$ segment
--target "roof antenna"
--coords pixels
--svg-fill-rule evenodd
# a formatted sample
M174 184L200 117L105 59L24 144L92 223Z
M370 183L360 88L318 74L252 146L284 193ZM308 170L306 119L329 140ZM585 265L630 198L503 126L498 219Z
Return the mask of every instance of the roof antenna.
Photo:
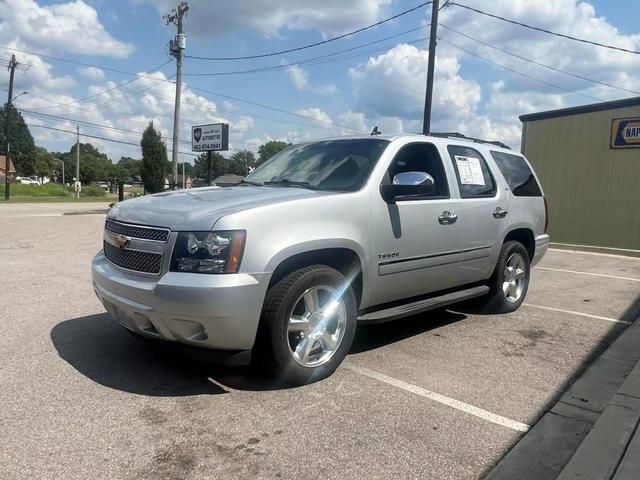
M370 135L373 136L381 135L382 133L378 128L378 126L375 126L372 131Z

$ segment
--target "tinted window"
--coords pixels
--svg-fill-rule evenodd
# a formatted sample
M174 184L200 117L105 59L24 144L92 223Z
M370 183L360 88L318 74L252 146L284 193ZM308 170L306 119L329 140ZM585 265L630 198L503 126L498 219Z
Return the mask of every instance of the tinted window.
M286 187L286 182L303 182L319 189L337 191L357 191L364 185L381 154L388 145L388 141L379 139L352 139L348 140L322 141L292 146L280 152L263 164L245 179L249 181L264 183L274 182Z
M493 197L496 192L496 188L494 180L484 159L479 152L471 148L459 146L449 146L448 150L455 169L461 196L462 198L483 197Z
M386 182L390 183L397 174L405 172L422 172L426 173L432 177L434 181L434 193L429 197L438 198L449 198L449 192L448 184L441 158L435 145L424 143L415 143L403 146L396 155L389 168Z
M520 156L501 152L492 151L491 154L503 175L514 195L519 196L542 196L540 188L530 168L524 158Z

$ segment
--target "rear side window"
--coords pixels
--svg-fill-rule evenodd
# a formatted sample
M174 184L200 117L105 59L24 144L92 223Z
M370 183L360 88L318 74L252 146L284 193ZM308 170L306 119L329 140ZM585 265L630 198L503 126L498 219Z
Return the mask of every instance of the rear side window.
M448 149L456 174L461 196L462 198L491 197L495 196L496 192L496 188L494 180L484 158L478 151L471 148L460 146L450 145Z
M502 152L491 151L492 156L506 180L510 188L515 196L534 197L542 196L541 190L530 168L524 158L520 156Z

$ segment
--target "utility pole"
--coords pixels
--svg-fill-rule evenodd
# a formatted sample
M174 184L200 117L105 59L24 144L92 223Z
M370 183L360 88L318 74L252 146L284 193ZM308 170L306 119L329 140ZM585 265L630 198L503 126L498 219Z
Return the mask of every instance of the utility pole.
M62 167L62 182L63 186L66 185L65 180L65 165L63 161L59 159L53 159L56 161L61 163Z
M431 130L431 115L434 77L435 67L436 47L437 41L436 41L438 22L439 0L433 0L432 5L432 9L430 30L429 49L428 66L425 101L423 127L423 134L428 134Z
M246 149L243 152L244 168L245 172L245 176L248 175L247 158L247 153L248 153Z
M186 46L186 38L183 32L183 19L189 9L189 5L186 1L182 1L170 14L163 15L166 25L173 24L177 26L177 34L174 40L171 40L169 45L170 49L170 54L176 58L176 85L174 114L172 158L173 176L173 180L174 186L177 186L178 180L179 127L181 98L182 68L183 53Z
M79 199L80 197L80 170L79 171L80 163L80 158L79 135L79 124L77 127L76 151L76 183L75 187L76 191L76 198Z
M10 156L11 119L14 76L15 70L18 64L14 55L12 55L8 68L10 75L7 105L5 111L6 130L5 134L6 138L5 163L5 200L9 200L10 196L10 184L9 180L10 176L10 167L11 163Z

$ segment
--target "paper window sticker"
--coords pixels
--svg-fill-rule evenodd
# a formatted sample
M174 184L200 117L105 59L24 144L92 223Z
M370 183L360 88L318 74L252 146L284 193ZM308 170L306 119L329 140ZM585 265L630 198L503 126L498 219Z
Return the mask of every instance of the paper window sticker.
M461 156L455 156L456 163L460 179L460 183L464 185L469 185L473 184L473 176L469 161L469 158Z
M485 186L485 181L480 161L480 159L476 158L468 158L468 161L471 173L473 185L478 185Z

